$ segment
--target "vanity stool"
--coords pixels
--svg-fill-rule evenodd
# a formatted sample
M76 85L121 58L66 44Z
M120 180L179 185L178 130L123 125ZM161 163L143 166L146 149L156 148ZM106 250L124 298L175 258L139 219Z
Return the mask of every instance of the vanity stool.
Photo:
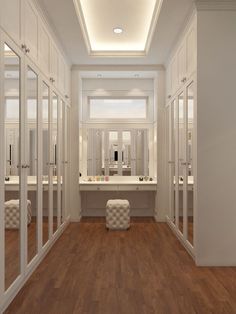
M114 199L112 200L108 200L106 206L106 226L108 229L117 230L125 230L129 228L130 226L130 205L128 200Z
M20 204L19 200L10 200L5 202L5 228L8 229L19 229L20 227ZM32 211L31 206L31 201L29 200L27 200L27 224L29 225L31 222Z

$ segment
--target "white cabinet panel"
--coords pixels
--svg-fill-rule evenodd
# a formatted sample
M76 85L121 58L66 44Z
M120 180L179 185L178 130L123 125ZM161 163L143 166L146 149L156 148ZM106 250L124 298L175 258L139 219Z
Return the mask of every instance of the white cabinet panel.
M66 63L65 68L65 94L66 98L70 98L70 89L71 77L71 73L70 68Z
M170 65L169 65L166 70L166 98L169 99L171 98L171 69Z
M187 80L186 73L186 47L185 40L184 40L178 51L178 86L180 86Z
M173 95L176 91L178 87L178 63L177 56L175 56L172 61L171 66L171 94Z
M40 23L39 26L39 65L41 69L48 78L50 74L50 37L46 29L42 23Z
M65 93L65 65L63 57L59 54L58 59L58 87L60 91L64 96Z
M21 0L0 0L0 17L1 25L2 27L9 36L19 45L21 44L21 35L22 37L21 30L22 32L21 23Z
M23 21L24 25L24 42L26 46L26 51L27 53L33 61L37 62L38 60L38 15L36 10L33 6L32 1L26 0L24 2L24 17Z
M196 69L196 36L195 25L191 27L191 28L187 34L186 39L186 62L187 72L188 78Z
M53 41L51 39L50 48L50 78L52 82L53 82L55 86L58 86L58 52L55 45Z

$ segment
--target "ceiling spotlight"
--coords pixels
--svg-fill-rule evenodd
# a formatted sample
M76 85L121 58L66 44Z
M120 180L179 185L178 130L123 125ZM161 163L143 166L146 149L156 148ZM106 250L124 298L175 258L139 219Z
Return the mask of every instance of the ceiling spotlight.
M113 29L113 32L116 34L121 34L123 31L123 29L119 27L117 27Z

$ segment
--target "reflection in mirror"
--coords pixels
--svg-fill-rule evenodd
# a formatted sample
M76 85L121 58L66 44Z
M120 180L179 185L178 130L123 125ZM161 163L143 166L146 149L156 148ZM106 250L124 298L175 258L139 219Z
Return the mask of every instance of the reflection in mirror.
M63 154L64 148L64 139L63 135L65 130L63 126L63 112L65 104L64 103L61 99L60 101L59 114L60 125L62 132L60 132L60 177L58 178L59 182L60 190L59 188L60 194L60 209L61 207L60 214L60 224L64 223L63 222L63 212L64 208L63 205L64 201L63 196L64 176L64 162L65 164L64 157L64 152Z
M109 176L118 175L118 156L119 158L118 149L119 144L118 141L118 132L116 131L110 131L109 134Z
M89 129L87 133L87 176L94 176L106 175L113 176L117 175L130 176L149 176L149 167L148 162L149 158L148 145L148 130L146 129L119 130L93 129Z
M43 152L42 150L43 158L42 180L43 186L43 203L42 201L43 207L43 245L45 245L49 239L49 159L49 104L49 88L46 83L43 82L42 88L42 119L43 123L42 128L43 129L42 142Z
M184 160L185 160L184 156L185 152L185 148L184 143L185 145L184 130L184 95L185 94L181 93L178 98L178 166L179 186L178 201L179 221L179 229L183 234L183 195L184 165Z
M57 146L58 140L58 96L54 93L53 92L52 101L52 151L53 181L53 231L54 233L57 229L58 215L57 196L58 188L57 183L57 159L58 153L57 155L58 149L58 144Z
M22 206L20 196L20 186L21 168L19 167L20 163L20 59L16 53L6 44L4 46L4 75L5 123L5 141L6 145L5 164L5 231L5 290L7 290L20 274L20 245L21 217L21 212Z
M187 157L188 171L187 175L188 179L188 183L187 204L187 217L188 221L187 226L187 238L189 242L193 245L193 217L194 219L193 210L193 195L194 191L193 187L194 181L193 156L193 130L194 124L193 126L194 116L194 92L193 90L194 84L193 82L188 86L187 91L187 145Z
M170 217L169 217L173 223L177 222L175 220L175 175L176 177L175 170L175 135L176 115L176 111L175 113L176 107L176 101L174 100L168 108L168 136L169 140L168 151L168 165L169 185L169 193L170 199L169 197Z
M123 131L122 134L122 175L126 176L130 176L131 174L131 132L129 131Z
M32 260L37 253L37 238L38 232L37 228L38 208L38 167L38 151L37 147L38 143L37 138L37 115L38 83L38 78L34 71L28 66L27 69L27 81L26 85L27 105L27 141L28 155L27 162L28 166L27 175L28 192L27 197L27 223L28 227L27 231L28 239L28 263Z

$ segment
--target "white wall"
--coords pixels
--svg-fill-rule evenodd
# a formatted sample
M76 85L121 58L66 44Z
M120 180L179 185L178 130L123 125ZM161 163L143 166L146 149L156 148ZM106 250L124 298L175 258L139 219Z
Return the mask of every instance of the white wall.
M235 96L236 84L236 11L199 11L197 17L198 40L197 51L197 100L198 104L197 121L197 201L195 245L196 249L196 261L198 265L236 265L236 251L235 247L236 241L236 100Z

